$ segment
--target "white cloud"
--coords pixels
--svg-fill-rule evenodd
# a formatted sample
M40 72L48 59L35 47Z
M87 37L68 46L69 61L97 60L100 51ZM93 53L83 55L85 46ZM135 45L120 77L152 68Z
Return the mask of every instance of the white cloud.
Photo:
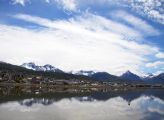
M86 6L86 8L90 7L90 5L94 5L103 6L116 5L125 7L129 7L130 8L134 11L144 16L148 16L147 17L156 21L162 24L164 24L164 17L163 10L164 12L163 1L161 0L91 0L87 1L81 0L76 0L76 2L73 2L74 6L76 6L77 9L80 9L81 6ZM60 0L62 1L64 0ZM65 4L64 5L65 7Z
M159 22L163 24L164 24L164 14L159 13L159 11L153 10L152 10L148 12L148 16L152 18L157 20Z
M70 11L74 11L78 9L76 8L81 6L80 5L80 4L84 4L84 5L89 2L95 3L92 1L94 0L86 1L85 2L81 0L40 0L37 2L41 1L45 1L47 3L51 4L55 2L56 4L54 5L58 4L56 5L60 5L58 6L64 9ZM32 2L36 0L11 0L12 3L15 4L20 4L24 6L26 5L24 4L28 1L28 2ZM98 0L95 2L97 2L101 3L102 2ZM81 8L77 8L79 9Z
M164 24L164 15L163 13L164 9L163 4L164 4L162 0L113 0L115 1L111 0L103 0L100 2L104 2L103 3L112 5L114 4L120 6L132 8L132 10L144 16L148 16L147 17L156 21L162 24Z
M45 0L46 3L50 3L50 0Z
M145 44L138 43L137 41L131 41L124 39L125 30L128 34L127 35L131 37L142 37L142 35L127 26L121 24L110 20L103 17L87 13L84 15L80 16L66 20L55 20L53 21L46 19L33 16L25 15L20 14L15 16L15 18L27 21L47 27L48 28L42 29L38 29L32 30L23 28L4 25L0 25L0 38L1 42L0 47L2 49L0 52L1 60L16 64L20 64L23 62L33 61L39 64L44 64L48 63L67 71L74 70L81 70L79 69L89 70L91 69L99 71L105 71L118 75L127 70L130 70L134 72L138 73L141 65L142 67L149 59L144 56L149 55L153 55L158 52L158 48Z
M146 21L143 20L128 13L124 11L113 11L111 15L113 16L113 17L126 22L131 25L136 29L140 31L140 32L146 34L144 35L151 36L158 35L160 34L158 30L157 30L146 22Z
M163 66L164 65L164 61L155 61L157 62L148 63L147 62L146 67L151 67L156 68L160 66Z
M72 11L76 12L80 10L82 6L83 7L87 8L91 7L91 5L106 6L112 5L116 5L125 7L129 7L136 12L140 14L156 21L162 24L164 24L164 17L163 10L164 12L163 1L161 0L90 0L86 1L82 0L43 0L50 4L53 4L51 3L56 2L59 6L63 8L66 13L71 14ZM34 1L32 0L13 0L11 1L15 4L20 4L24 6L26 2Z
M163 1L161 0L143 0L135 1L137 0L132 0L131 4L133 8L139 12L140 13L149 17L150 18L151 18L159 22L160 23L164 24L164 17L163 10L164 12Z
M160 52L155 55L157 58L164 58L164 53Z
M25 3L31 1L29 0L12 0L12 3L15 4L19 4L23 6L25 6Z
M77 17L73 19L69 19L69 21L50 21L50 20L37 17L33 17L29 15L17 14L19 15L13 16L16 18L25 20L31 22L48 27L58 29L63 29L69 31L72 29L75 31L73 32L81 32L81 30L86 33L86 32L93 33L93 31L98 32L100 32L111 31L111 32L119 34L121 38L122 37L127 38L135 40L136 39L143 39L141 38L145 35L144 34L140 34L138 31L123 24L116 22L113 21L109 19L107 19L101 16L95 15L89 13L85 13L84 15ZM62 24L64 23L65 25Z
M62 6L65 10L71 11L75 11L76 10L76 6L77 6L76 0L55 0L58 4Z
M161 0L125 0L121 1L123 0L118 0L121 4L119 5L126 5L126 7L130 7L135 11L140 14L156 21L162 24L164 24L164 17L163 10L164 12L163 1Z

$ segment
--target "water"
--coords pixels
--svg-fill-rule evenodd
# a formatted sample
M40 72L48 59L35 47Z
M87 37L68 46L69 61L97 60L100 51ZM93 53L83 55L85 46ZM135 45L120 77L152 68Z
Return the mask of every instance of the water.
M0 90L1 99L0 97L0 120L164 120L164 90L155 89L153 90L141 90L111 91L90 91L66 90L62 90L55 92L52 89L47 92L47 89L41 91L36 89L32 90L26 89L14 88L10 87L6 88L2 87Z

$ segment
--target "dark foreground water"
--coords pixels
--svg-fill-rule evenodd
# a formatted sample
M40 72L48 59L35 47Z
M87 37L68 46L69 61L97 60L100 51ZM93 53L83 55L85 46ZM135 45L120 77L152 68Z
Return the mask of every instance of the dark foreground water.
M90 91L86 92L82 91L78 92L76 90L72 91L65 90L58 92L50 92L51 90L48 92L34 90L34 91L24 90L27 92L23 92L23 90L18 88L16 89L0 88L0 120L164 120L164 90L156 90L158 89L150 90L139 90L117 91L111 91L106 92L100 91Z

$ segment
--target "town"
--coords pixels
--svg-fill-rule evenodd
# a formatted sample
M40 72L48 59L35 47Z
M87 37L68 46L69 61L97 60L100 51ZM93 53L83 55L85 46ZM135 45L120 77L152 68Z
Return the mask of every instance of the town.
M33 85L46 86L63 87L69 87L86 88L109 88L113 89L117 88L120 89L124 89L147 88L164 88L164 85L160 84L150 84L138 83L138 84L122 82L118 82L102 81L98 81L82 79L75 79L75 78L67 80L65 79L56 79L52 77L49 77L41 75L32 75L24 74L12 73L4 71L0 71L0 84L7 84L24 85Z

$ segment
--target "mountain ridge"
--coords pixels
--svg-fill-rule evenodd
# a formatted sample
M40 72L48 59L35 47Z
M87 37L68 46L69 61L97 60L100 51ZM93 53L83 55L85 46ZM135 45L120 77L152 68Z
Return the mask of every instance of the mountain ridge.
M24 63L20 66L28 69L31 69L37 71L51 72L63 72L63 71L49 64L46 64L42 66L37 65L33 62L28 62L30 63Z
M79 75L90 77L91 79L99 81L103 81L120 82L124 82L141 83L145 82L146 83L164 83L163 77L162 75L162 79L159 75L154 76L152 73L150 73L147 75L143 77L144 76L139 76L136 74L128 70L120 76L113 75L107 72L97 72L90 70L81 70L77 71L73 71L69 72L68 73L68 74ZM67 72L65 72L53 66L48 64L44 65L44 66L40 66L34 65L36 64L31 62L28 64L31 64L30 68L37 71L52 72L62 72L67 73ZM27 66L23 65L20 66L23 67L28 68ZM47 69L44 67L47 65L48 68ZM37 68L38 66L38 69L34 69L35 67ZM163 80L160 80L161 79Z
M38 66L31 62L30 65L30 70L29 68L27 69L25 65L26 64L20 66L16 66L11 64L6 63L2 62L4 63L0 63L0 70L4 71L3 70L3 69L5 70L12 71L16 72L17 71L21 73L31 72L35 74L44 74L50 76L52 76L59 79L68 79L66 78L77 79L82 78L92 80L100 81L117 82L135 83L143 83L141 82L153 84L155 83L164 84L164 73L162 73L156 76L152 76L151 74L151 77L142 78L139 76L129 71L125 72L123 75L119 76L112 75L106 72L102 72L86 71L82 70L77 72L78 73L67 73L61 70L61 71L56 71L61 69L59 69L57 68L48 64L47 64L43 66L39 66L39 69L37 68ZM44 68L45 69L40 69L40 68ZM36 73L35 72L36 70ZM56 77L57 76L59 77Z

